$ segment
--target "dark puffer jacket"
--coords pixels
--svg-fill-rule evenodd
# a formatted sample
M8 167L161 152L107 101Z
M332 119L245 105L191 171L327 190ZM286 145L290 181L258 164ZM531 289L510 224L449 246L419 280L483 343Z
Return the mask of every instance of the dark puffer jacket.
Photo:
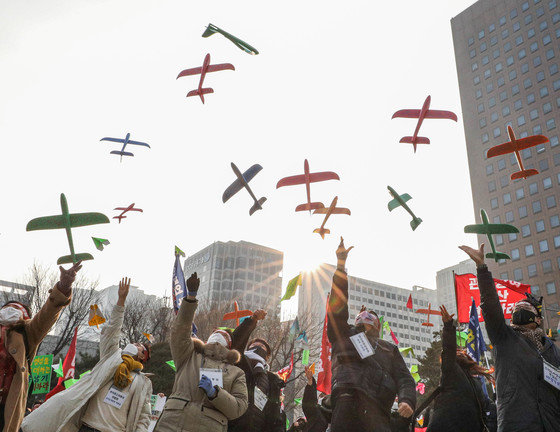
M339 392L348 390L357 391L369 398L386 417L386 423L388 427L391 407L397 395L399 402L405 402L414 410L416 402L415 382L406 366L398 347L386 341L378 339L369 339L376 353L362 360L349 337L359 333L355 326L348 324L349 315L348 308L348 278L345 272L337 270L333 277L333 283L329 301L328 324L328 336L332 346L332 394L335 399Z
M498 432L560 432L560 391L543 380L543 358L555 367L560 367L560 351L549 338L544 338L545 351L540 354L532 342L506 324L491 272L484 266L477 269L478 280L481 297L481 307L489 337L493 345L496 358Z
M302 403L302 409L307 420L307 424L303 432L325 432L329 426L331 413L328 413L325 408L318 404L317 391L317 385L314 378L312 385L306 385L304 392Z

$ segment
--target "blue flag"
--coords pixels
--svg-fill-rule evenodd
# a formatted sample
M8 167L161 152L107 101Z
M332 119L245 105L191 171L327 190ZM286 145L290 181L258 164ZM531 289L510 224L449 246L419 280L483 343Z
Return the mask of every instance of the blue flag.
M486 349L485 344L481 336L481 330L480 330L478 314L474 299L473 299L470 311L470 315L468 327L468 334L466 346L468 355L479 364L481 353L482 352L481 347L483 345L485 351Z
M172 291L173 307L176 314L179 309L182 300L187 294L186 285L183 272L180 261L179 257L180 255L176 253L175 257L176 257L174 266L173 270L172 285Z

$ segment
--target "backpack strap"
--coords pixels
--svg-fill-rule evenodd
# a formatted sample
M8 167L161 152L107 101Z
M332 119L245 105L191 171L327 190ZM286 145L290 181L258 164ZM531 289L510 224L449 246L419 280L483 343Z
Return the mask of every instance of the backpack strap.
M423 411L427 408L436 397L440 394L442 390L442 386L438 386L424 401L420 406L416 409L411 418L410 432L414 432L415 427L416 419L420 414Z

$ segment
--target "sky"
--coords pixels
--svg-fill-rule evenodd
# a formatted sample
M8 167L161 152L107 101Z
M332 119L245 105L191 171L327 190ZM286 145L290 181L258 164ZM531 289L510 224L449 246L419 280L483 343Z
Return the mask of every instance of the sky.
M91 252L96 259L84 263L84 272L103 287L116 284L123 275L149 294L169 295L175 244L190 256L215 241L245 240L284 251L284 286L298 271L315 269L322 262L335 263L335 250L342 234L347 246L354 245L347 264L352 275L405 288L417 285L435 289L435 272L467 258L456 246L476 243L476 237L462 232L474 218L450 20L474 1L404 0L399 2L291 0L276 4L254 0L205 2L126 0L112 1L70 0L2 2L1 6L0 67L0 279L20 282L34 261L56 268L56 258L69 253L64 230L25 232L26 223L34 217L60 214L59 193L66 195L71 213L95 211L114 216L113 208L134 204L145 212L132 214L122 222L73 229L75 252ZM342 180L311 184L311 199L328 205L338 195L338 206L350 208L352 215L333 215L326 224L332 233L323 240L312 231L321 225L323 216L293 210L306 200L304 185L275 189L278 179L302 173L306 157L313 171L336 171ZM421 107L426 97L432 95L432 108L456 111L460 121L427 120L420 131L433 142L414 153L410 144L399 144L399 139L414 132L415 120L390 118L397 109ZM264 168L250 183L257 197L268 197L263 210L249 216L252 200L244 190L223 205L221 194L235 179L229 163L234 162L243 172L257 162ZM199 99L184 96L198 86L198 77L175 78L181 70L199 66L208 52L213 63L232 62L237 70L207 74L205 86L214 88L203 106ZM410 217L402 208L389 213L387 185L412 196L409 206L424 221L414 233L409 226ZM219 35L200 37L208 23L213 23L259 49L260 55L250 56ZM136 156L122 159L108 153L121 147L99 140L105 136L123 138L130 131L132 139L147 142L152 148L128 147ZM92 236L110 239L110 244L101 253L93 247Z

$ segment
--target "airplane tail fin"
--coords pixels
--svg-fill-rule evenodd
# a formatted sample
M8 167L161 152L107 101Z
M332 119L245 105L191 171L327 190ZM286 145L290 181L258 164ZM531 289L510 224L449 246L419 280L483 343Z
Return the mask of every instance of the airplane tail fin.
M197 90L193 90L188 93L186 97L199 96L204 104L204 96L205 94L209 94L214 92L212 88L203 88L200 92L197 88Z
M488 253L486 254L486 258L494 259L497 262L502 259L507 260L505 259L510 259L510 256L504 253L500 252L496 252L495 254L493 253Z
M94 259L92 255L88 253L81 253L79 254L75 254L74 256L77 262L79 261L92 260ZM57 264L59 265L63 264L74 263L72 256L73 255L66 255L68 256L63 256L59 258L58 257Z
M531 176L535 175L539 173L536 169L526 169L528 170L519 171L514 173L510 175L511 180L521 179L522 178L524 179Z
M325 228L317 228L312 232L320 234L321 238L323 239L325 238L325 234L330 234L330 230Z
M410 223L411 227L413 231L423 222L422 219L415 217Z
M426 137L422 137L418 136L415 141L413 136L405 136L399 141L400 143L419 144L430 144L430 140Z
M209 25L205 30L202 35L202 37L206 38L216 33L217 32L213 27L212 25Z
M300 211L304 211L308 210L308 211L325 208L324 207L323 203L319 202L313 202L311 203L307 203L298 205L295 210L296 212Z
M114 150L116 151L111 151L110 154L120 155L121 157L124 156L134 156L133 153L128 152L124 152L118 151Z
M262 204L266 201L266 197L262 197L252 206L249 212L250 216L251 215L258 210L261 210L262 208Z

